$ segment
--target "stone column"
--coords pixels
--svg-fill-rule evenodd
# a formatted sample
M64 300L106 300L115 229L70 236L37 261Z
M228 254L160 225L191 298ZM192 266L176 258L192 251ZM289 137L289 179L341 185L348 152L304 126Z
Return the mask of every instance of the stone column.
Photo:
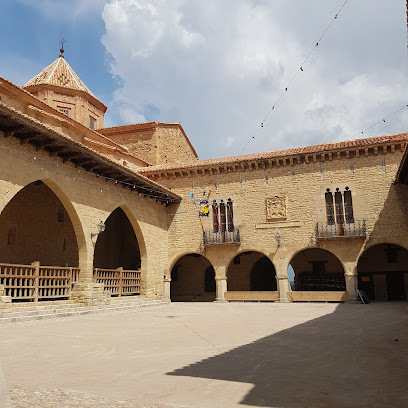
M163 293L164 301L169 302L171 302L171 278L166 275L164 277L164 289Z
M227 286L226 267L224 266L215 267L216 292L216 298L215 302L219 302L221 303L226 302L224 294L227 290Z
M0 315L1 317L1 313L7 308L11 308L12 304L12 300L11 296L6 296L5 293L5 287L4 285L0 285Z
M357 268L357 264L355 263L348 263L344 265L345 267L345 272L346 290L348 293L349 297L347 303L357 303L358 299L357 295L358 283Z
M287 292L290 291L290 287L287 274L285 275L287 276L278 275L276 276L278 293L279 293L279 300L277 300L281 303L288 303L289 301L287 296Z
M71 299L89 306L96 305L102 305L108 303L110 299L108 293L104 291L104 283L95 283L93 279L93 271L94 249L95 243L89 235L86 239L86 248L85 246L79 250L79 266L80 270L79 277L79 282L73 286L71 294Z

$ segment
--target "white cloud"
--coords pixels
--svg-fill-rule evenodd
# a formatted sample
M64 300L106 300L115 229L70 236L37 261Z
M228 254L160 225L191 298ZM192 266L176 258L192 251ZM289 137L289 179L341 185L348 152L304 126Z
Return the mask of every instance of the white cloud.
M102 40L113 61L111 71L122 79L122 87L115 92L111 115L119 115L124 123L144 120L145 106L154 106L160 113L156 120L181 122L201 158L238 154L249 139L343 2L326 2L322 0L300 1L212 0L203 1L193 0L111 0L103 9L106 32ZM374 4L368 0L347 5L310 59L258 133L245 152L260 151L347 139L387 114L406 104L407 82L403 72L406 62L406 26L404 4ZM369 135L406 131L406 116L402 114L371 131Z

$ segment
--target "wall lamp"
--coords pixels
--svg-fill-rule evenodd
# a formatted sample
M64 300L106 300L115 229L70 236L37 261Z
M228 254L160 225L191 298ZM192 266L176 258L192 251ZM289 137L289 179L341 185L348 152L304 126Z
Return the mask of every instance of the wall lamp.
M99 221L101 222L97 225L98 231L97 233L91 233L91 239L96 236L98 236L103 232L105 231L106 225L102 222L104 221Z
M278 248L280 247L281 241L281 237L278 231L275 236L275 240L276 238Z

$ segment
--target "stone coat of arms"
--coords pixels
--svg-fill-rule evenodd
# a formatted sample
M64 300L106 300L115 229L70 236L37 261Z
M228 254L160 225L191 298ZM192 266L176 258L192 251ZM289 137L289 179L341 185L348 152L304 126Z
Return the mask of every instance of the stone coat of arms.
M270 198L266 198L266 220L284 219L287 217L286 204L286 196L280 195L276 195Z

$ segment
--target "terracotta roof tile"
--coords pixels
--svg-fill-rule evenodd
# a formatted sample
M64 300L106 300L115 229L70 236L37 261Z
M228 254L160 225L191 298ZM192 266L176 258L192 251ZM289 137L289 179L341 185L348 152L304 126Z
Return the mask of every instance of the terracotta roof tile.
M24 120L33 124L38 127L51 132L59 137L59 138L64 139L71 144L92 154L94 157L99 158L115 166L122 171L133 175L142 182L153 187L160 191L177 200L181 199L178 195L165 187L147 178L147 177L124 166L120 163L112 159L112 157L97 150L91 148L61 132L50 126L35 119L28 115L0 102L0 110L7 113L11 116L23 118Z
M59 57L51 64L41 71L41 73L36 76L26 83L24 87L34 86L36 85L45 84L54 85L71 89L84 91L88 93L94 97L92 93L80 79L67 62L64 57Z
M392 142L408 142L408 133L400 133L402 134L379 136L375 137L344 141L325 144L314 145L267 152L221 158L202 160L186 163L184 165L178 164L169 164L141 168L138 172L146 174L166 171L188 169L223 165L269 159L290 157L299 155L314 154L337 151L346 149L386 144Z

